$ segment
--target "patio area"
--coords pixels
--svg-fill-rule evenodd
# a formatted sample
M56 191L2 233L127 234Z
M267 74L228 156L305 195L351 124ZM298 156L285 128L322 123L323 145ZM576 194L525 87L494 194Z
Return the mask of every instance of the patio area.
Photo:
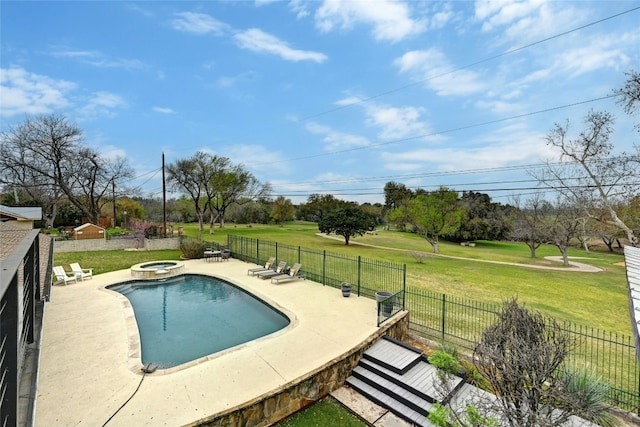
M104 289L107 285L132 280L129 269L95 276L91 279L64 286L55 286L45 312L35 420L37 426L102 425L108 421L108 426L179 425L194 424L259 399L342 357L365 342L375 339L382 331L376 324L376 304L374 300L353 295L343 299L341 291L305 279L278 285L247 275L247 269L256 265L232 259L227 262L208 263L203 260L185 261L185 273L211 274L229 281L266 301L289 316L291 324L279 332L176 368L143 376L140 370L141 364L136 346L137 330L131 319L131 310L120 295ZM118 410L134 394L133 398L119 411Z

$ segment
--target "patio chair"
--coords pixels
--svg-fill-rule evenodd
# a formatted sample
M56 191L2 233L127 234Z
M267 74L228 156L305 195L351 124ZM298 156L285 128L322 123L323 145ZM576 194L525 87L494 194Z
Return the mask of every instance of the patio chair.
M70 263L70 265L72 272L75 276L76 278L80 278L80 280L89 279L93 278L92 277L92 273L93 269L84 269L78 264L80 263Z
M231 251L228 249L223 249L221 252L221 260L226 261L227 261L230 259L231 255Z
M281 261L277 266L275 269L261 272L258 272L257 275L260 279L265 279L270 278L274 276L282 274L285 270L287 264L285 261Z
M77 284L77 279L74 275L70 275L64 270L62 266L54 266L53 269L57 281L63 281L65 286L68 283L72 282L76 282Z
M300 272L301 264L297 263L292 266L288 273L275 276L271 277L271 284L278 284L284 282L302 279L305 280L306 276Z
M274 263L276 258L275 257L271 257L266 261L265 266L248 269L247 274L250 275L255 275L256 273L263 272L269 270L270 270Z

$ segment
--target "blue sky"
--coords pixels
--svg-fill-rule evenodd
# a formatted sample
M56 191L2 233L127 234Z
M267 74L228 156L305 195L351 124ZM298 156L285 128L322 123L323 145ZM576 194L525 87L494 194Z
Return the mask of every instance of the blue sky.
M383 187L390 180L431 190L442 184L456 189L487 192L498 202L508 203L508 194L526 194L535 185L527 171L558 156L543 141L553 124L570 119L574 136L582 127L582 120L589 109L609 111L616 116L615 151L630 151L639 138L632 121L612 99L602 99L624 84L626 71L640 70L640 1L454 1L450 2L338 1L261 1L63 2L1 1L1 69L0 115L2 131L29 115L61 113L85 132L86 143L108 156L127 156L138 177L128 185L140 187L145 195L161 196L161 153L169 163L205 150L245 165L259 180L272 184L274 196L283 195L299 204L311 193L329 193L346 200L384 202Z

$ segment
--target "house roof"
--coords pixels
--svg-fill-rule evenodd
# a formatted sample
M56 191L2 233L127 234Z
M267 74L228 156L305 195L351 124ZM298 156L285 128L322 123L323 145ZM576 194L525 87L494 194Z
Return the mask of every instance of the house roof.
M627 277L629 297L629 303L630 311L633 333L636 344L636 351L639 362L640 360L640 248L625 246L624 248L625 262Z
M0 205L0 215L8 217L12 217L18 220L42 220L42 207L9 207L11 206Z
M84 224L74 228L73 230L76 231L80 231L86 228L90 227L97 228L102 230L106 230L104 228L94 224L90 223L86 223Z

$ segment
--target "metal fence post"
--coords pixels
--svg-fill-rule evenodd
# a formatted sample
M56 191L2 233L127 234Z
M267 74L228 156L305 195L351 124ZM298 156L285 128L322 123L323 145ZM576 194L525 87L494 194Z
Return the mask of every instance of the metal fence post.
M357 289L358 287L357 295L360 296L361 278L361 256L358 255L357 262Z
M442 335L442 340L444 343L445 339L445 327L446 307L446 294L442 293L442 317L441 321Z
M323 250L323 254L322 273L322 281L323 287L326 283L326 250Z
M406 308L406 264L403 264L403 290L402 309L405 310Z

